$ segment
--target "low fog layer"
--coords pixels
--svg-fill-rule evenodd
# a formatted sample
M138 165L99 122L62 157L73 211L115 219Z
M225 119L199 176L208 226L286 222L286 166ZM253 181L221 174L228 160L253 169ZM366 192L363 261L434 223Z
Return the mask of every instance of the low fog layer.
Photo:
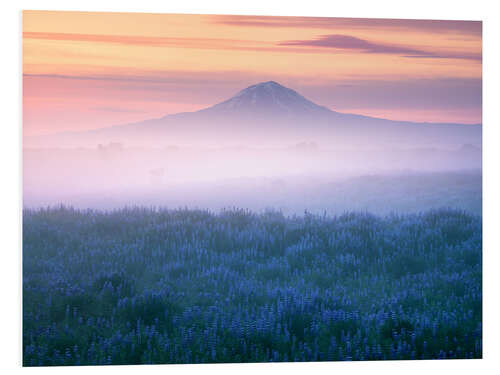
M82 208L108 209L134 205L203 208L217 210L230 207L247 208L253 210L278 209L290 214L301 214L305 211L338 213L348 210L368 210L382 213L393 211L417 211L424 208L447 206L461 207L476 212L481 210L481 149L471 145L464 145L454 150L426 149L348 150L326 149L313 142L304 142L282 148L229 148L209 149L170 147L159 149L129 148L115 142L90 149L24 149L24 207L31 207L64 204Z

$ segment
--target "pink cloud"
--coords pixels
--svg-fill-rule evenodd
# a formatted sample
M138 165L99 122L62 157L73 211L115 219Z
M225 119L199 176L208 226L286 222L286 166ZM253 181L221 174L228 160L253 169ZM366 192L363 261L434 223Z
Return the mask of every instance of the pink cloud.
M407 31L429 32L433 33L463 35L473 37L482 37L482 21L444 20L433 20L366 18L345 18L323 17L283 17L261 16L221 15L211 16L213 23L244 27L283 28L309 28L332 29L349 28L353 30L360 29L364 30L369 29L385 29Z
M363 53L376 54L388 54L414 58L447 58L462 59L481 60L483 55L479 54L454 52L437 52L427 51L399 45L373 42L349 35L335 34L331 35L323 35L315 39L303 40L292 40L279 43L279 45L290 46L317 47L339 50L337 49Z

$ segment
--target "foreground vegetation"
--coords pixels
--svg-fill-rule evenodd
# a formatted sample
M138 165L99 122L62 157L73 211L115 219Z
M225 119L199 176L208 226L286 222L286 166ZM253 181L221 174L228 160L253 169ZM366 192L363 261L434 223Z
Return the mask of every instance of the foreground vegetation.
M223 211L217 214L199 210L161 210L133 208L108 212L75 210L63 207L41 210L25 210L23 214L23 361L25 366L104 364L367 360L449 358L481 358L482 351L481 217L455 210L433 210L418 214L375 216L365 213L347 213L339 216L313 215L286 217L276 212L257 214L240 210Z

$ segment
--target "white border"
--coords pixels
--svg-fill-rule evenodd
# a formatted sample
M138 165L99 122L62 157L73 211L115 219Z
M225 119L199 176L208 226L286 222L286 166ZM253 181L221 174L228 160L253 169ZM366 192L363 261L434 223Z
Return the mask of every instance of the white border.
M35 371L39 373L83 373L89 370L99 373L135 373L138 369L150 373L195 373L224 374L284 371L294 374L340 371L352 373L389 374L434 372L473 373L491 373L499 365L500 351L499 334L500 304L498 296L499 275L498 218L500 184L497 164L500 121L498 113L500 60L498 44L500 36L499 13L494 1L428 0L411 1L379 0L321 1L317 0L297 1L248 0L244 2L225 0L186 0L176 3L166 1L134 0L104 1L100 0L44 1L19 0L2 6L1 19L1 78L2 98L0 107L2 111L0 156L2 180L0 235L2 240L0 264L1 284L1 307L0 366L5 374L20 371ZM329 363L214 365L187 365L125 366L21 369L21 254L21 94L21 9L106 11L172 13L275 15L354 17L446 19L483 20L483 70L484 176L483 181L484 211L484 360Z

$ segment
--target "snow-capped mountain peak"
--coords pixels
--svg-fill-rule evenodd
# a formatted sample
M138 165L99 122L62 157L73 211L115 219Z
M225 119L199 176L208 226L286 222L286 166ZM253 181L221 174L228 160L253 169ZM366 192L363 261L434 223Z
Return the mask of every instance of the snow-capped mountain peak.
M295 91L284 86L274 81L267 81L250 86L240 91L236 95L225 101L209 108L210 111L223 112L241 112L257 114L276 115L298 115L311 114L317 112L331 111L328 109L318 105L308 100Z

